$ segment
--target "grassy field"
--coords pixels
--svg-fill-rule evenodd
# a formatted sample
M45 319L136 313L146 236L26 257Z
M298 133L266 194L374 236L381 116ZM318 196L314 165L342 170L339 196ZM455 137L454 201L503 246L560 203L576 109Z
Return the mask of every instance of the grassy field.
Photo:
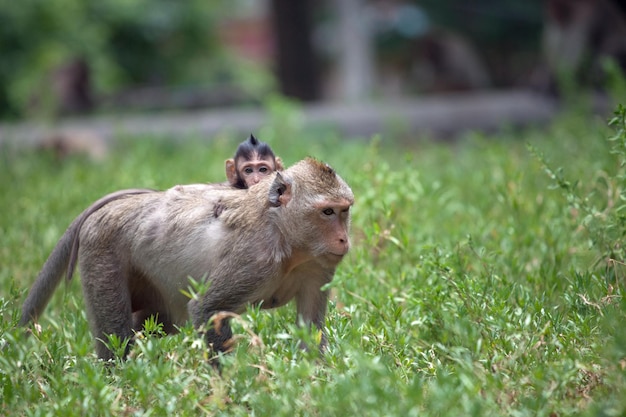
M233 323L238 342L233 353L223 357L221 376L205 361L203 344L189 324L176 336L139 335L128 360L108 367L96 359L85 316L78 277L59 288L40 323L42 330L26 340L15 326L24 296L50 251L73 218L99 196L117 189L136 187L168 188L176 184L224 180L223 162L243 138L224 135L209 141L194 137L178 144L152 138L121 138L106 161L95 164L79 156L59 162L50 154L1 149L0 165L0 365L0 415L90 415L367 416L515 416L626 415L626 268L624 264L624 166L626 136L600 118L565 115L547 128L504 132L488 137L470 133L454 144L439 144L397 133L356 141L324 131L302 129L296 111L284 107L257 135L270 143L288 165L311 154L333 165L354 190L353 249L336 272L326 324L330 344L326 355L298 350L299 340L312 338L294 325L295 310L292 305L273 311L251 309Z

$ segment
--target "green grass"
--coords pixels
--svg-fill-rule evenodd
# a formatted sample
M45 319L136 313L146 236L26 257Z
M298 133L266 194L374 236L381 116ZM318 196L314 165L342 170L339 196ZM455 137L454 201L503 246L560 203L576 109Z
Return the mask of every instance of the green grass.
M177 144L149 138L122 138L107 160L97 165L77 156L58 163L51 155L3 149L0 164L0 343L0 415L275 415L494 416L626 415L626 302L622 297L626 280L622 248L624 232L621 196L624 186L622 151L610 152L624 143L607 141L615 132L603 120L571 115L562 117L547 128L505 132L488 137L471 133L453 145L383 135L369 140L351 140L323 130L302 130L296 113L288 109L273 110L278 116L257 134L270 143L288 165L310 154L331 163L354 189L353 250L337 270L326 323L330 344L326 355L298 350L299 340L313 337L293 325L295 312L292 305L271 312L252 308L233 324L238 340L234 353L223 356L221 376L205 361L205 346L189 324L177 336L140 335L128 360L107 366L96 359L85 316L78 277L59 288L40 323L42 330L26 340L15 327L22 302L40 267L70 221L99 196L117 189L133 187L169 188L175 184L224 180L223 163L243 138L224 135L210 141L195 137Z

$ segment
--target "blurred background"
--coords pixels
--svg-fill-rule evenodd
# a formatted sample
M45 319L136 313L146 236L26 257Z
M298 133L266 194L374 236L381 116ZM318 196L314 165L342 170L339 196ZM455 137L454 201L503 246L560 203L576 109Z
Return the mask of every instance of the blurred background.
M428 110L437 106L445 114L439 124L459 124L459 129L475 126L481 117L523 123L543 120L573 91L588 91L598 103L617 89L626 61L626 0L475 0L469 3L451 0L324 0L234 0L227 2L156 0L25 0L0 2L0 120L5 128L0 138L8 136L7 127L25 119L57 127L64 119L97 115L177 114L193 110L200 121L215 109L259 109L275 94L313 105L310 112L315 120L335 122L364 135L377 129L377 124L359 131L359 126L380 114L381 106L417 122L408 125L414 128L436 122L439 113ZM246 114L232 117L232 124L251 130L260 118L246 124ZM363 103L373 103L377 106L364 110Z

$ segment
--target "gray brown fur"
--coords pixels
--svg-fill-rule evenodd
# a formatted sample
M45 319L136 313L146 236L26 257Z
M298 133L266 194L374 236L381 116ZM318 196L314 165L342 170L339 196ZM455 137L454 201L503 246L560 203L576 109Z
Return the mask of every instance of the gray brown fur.
M49 301L54 291L60 282L65 271L69 280L74 272L77 258L79 242L79 233L84 222L88 217L109 203L133 195L156 192L149 189L128 189L111 193L96 201L83 212L72 222L59 241L46 261L27 298L24 303L21 316L20 325L25 325L31 320L36 321Z
M322 330L328 296L321 287L332 280L336 267L349 249L350 207L354 200L349 187L335 172L316 160L306 158L281 174L272 174L247 191L200 185L178 186L163 192L125 192L100 200L79 216L65 233L45 264L25 302L20 323L24 325L39 316L64 272L70 264L73 242L77 242L78 260L88 317L96 342L97 355L105 360L113 356L101 341L111 334L130 339L149 315L157 315L167 332L174 332L190 318L194 326L204 333L208 346L215 351L227 350L231 332L227 320L215 326L209 325L211 317L221 311L240 313L251 303L267 308L279 307L295 298L298 317ZM198 299L190 300L180 292L188 288L188 277L210 280L209 290Z

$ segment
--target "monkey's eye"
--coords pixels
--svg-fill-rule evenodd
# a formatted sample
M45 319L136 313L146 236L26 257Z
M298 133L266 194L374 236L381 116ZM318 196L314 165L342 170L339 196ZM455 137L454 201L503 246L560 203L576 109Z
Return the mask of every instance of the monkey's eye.
M331 208L327 208L322 211L323 214L329 216L334 214L334 210Z
M243 168L245 169L243 170L245 174L249 174L253 173L253 169L250 167L245 167L247 168Z
M259 173L260 172L264 174L268 172L270 170L266 167L260 167L259 169Z

